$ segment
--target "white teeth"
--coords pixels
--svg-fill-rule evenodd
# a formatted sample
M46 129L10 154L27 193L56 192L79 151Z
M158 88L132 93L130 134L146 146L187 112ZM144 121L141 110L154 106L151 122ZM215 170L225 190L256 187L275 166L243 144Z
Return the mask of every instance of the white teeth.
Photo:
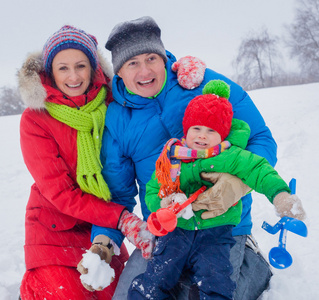
M71 88L75 88L80 86L82 84L80 83L76 85L72 85L68 84L69 87Z
M140 81L141 84L146 84L151 83L153 79L146 81Z

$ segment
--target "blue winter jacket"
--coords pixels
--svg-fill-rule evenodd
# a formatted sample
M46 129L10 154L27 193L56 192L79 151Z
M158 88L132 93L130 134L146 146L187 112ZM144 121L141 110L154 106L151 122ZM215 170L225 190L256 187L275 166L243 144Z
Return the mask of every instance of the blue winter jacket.
M267 159L273 167L276 162L276 153L277 147L270 131L258 110L247 93L238 85L222 75L217 73L210 69L206 69L204 80L200 86L192 90L183 89L178 83L176 73L171 71L171 64L177 60L172 54L167 51L168 60L166 64L167 76L167 81L161 93L153 98L146 98L128 93L121 78L115 74L113 81L112 90L114 101L108 107L105 123L106 127L104 133L102 144L101 157L103 168L102 173L112 194L112 201L126 206L131 212L136 204L135 197L139 195L141 209L145 221L151 212L147 209L144 199L146 183L150 180L155 167L155 163L165 143L173 137L181 138L183 136L182 121L185 109L190 100L201 94L204 86L208 81L215 79L221 79L229 84L231 92L229 100L232 104L235 118L243 120L248 123L251 129L251 134L246 149ZM249 194L242 198L243 208L241 223L233 229L233 235L250 234L252 225L250 212L252 200L251 195ZM124 238L119 231L111 229L93 226L92 231L92 239L99 234L104 234L112 238L119 246Z

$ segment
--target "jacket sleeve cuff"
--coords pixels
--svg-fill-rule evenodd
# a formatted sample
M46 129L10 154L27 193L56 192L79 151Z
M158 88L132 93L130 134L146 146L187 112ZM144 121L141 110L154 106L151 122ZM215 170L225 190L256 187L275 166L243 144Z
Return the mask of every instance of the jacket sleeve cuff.
M98 235L105 235L107 236L116 243L119 248L120 248L122 243L124 239L124 235L118 230L104 227L96 226L98 225L94 225L92 226L91 235L91 242L93 242L94 238Z

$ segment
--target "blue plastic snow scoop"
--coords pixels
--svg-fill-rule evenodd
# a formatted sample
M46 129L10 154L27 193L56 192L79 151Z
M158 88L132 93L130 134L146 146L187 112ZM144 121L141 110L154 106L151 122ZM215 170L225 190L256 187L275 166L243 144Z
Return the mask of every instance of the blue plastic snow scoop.
M297 219L288 217L284 217L273 226L269 225L267 222L263 222L262 228L271 234L276 234L280 230L279 242L279 246L271 249L269 253L269 261L272 266L278 269L283 269L287 268L292 264L293 260L289 253L286 249L286 239L287 231L290 231L298 235L305 237L307 236L307 228L305 224L301 221ZM296 179L293 178L289 184L292 194L295 194L296 186Z

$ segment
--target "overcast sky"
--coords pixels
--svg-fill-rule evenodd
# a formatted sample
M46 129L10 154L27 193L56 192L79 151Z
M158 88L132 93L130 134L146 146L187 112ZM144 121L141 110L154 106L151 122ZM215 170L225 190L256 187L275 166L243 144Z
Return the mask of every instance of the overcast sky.
M269 33L282 37L285 33L284 24L289 25L293 20L297 0L155 0L50 0L1 0L0 23L1 44L0 49L0 87L7 85L16 86L16 71L22 64L28 53L42 50L43 45L49 36L63 25L68 24L78 27L96 36L101 50L110 61L110 56L104 45L113 26L119 22L129 20L148 15L154 18L162 30L162 39L166 48L172 52L178 58L185 55L193 55L202 58L210 68L225 75L230 76L234 71L231 64L235 57L241 40L252 30L259 30L264 27L268 29Z

